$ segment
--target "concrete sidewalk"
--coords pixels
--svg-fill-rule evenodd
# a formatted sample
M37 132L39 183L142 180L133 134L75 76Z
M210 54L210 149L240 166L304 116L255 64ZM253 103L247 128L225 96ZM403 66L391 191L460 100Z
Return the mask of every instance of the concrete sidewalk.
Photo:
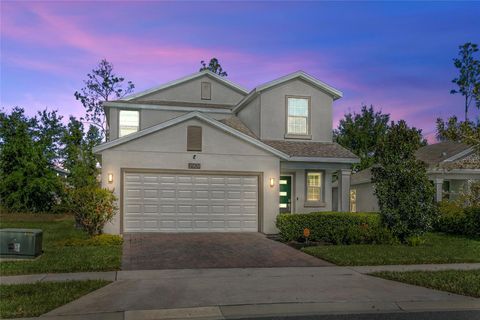
M120 313L127 319L165 319L188 318L184 313L212 312L196 318L221 319L238 318L246 316L297 314L303 312L314 314L323 313L394 312L421 310L480 310L480 299L462 296L368 276L346 267L296 267L290 268L209 269L181 270L121 271L117 273L117 281L48 313L44 316L66 316L70 318L95 316L116 317ZM180 311L181 316L173 315Z
M128 278L130 274L136 277L143 275L148 278L151 273L157 270L133 270L131 271L88 272L72 273L57 273L41 274L10 276L0 276L0 284L17 284L53 281L88 280L102 280L113 281L117 280L120 274L120 278ZM457 264L430 264L408 265L392 265L370 266L353 266L349 267L333 266L328 268L338 268L349 269L359 273L366 274L382 271L428 271L451 270L469 270L480 269L480 263L459 263ZM196 269L177 269L173 270L160 270L165 274L175 275L177 277ZM199 270L211 270L209 269L198 269Z

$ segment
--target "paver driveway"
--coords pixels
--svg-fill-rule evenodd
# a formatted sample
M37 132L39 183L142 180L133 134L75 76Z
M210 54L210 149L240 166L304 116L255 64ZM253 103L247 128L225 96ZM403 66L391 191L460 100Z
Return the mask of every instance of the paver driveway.
M256 233L144 233L140 234L124 234L122 269L127 270L179 269L210 268L284 267L304 267L327 266L331 264L303 253L279 242L266 238L264 234Z

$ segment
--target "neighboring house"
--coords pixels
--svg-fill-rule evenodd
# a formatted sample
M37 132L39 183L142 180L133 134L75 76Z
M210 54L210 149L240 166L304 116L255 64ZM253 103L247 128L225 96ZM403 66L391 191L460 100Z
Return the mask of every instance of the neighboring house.
M473 148L467 145L456 142L447 141L421 147L416 153L416 157L427 165L427 174L429 178L435 186L435 198L437 202L445 199L455 200L461 192L467 192L471 182L475 180L480 180L480 158ZM370 167L351 176L351 211L361 212L370 211L379 211L378 202L374 192L374 186L371 181L372 176Z
M117 100L104 103L110 131L110 139L93 150L102 157L102 185L114 190L120 201L120 212L104 230L110 233L137 232L179 232L244 231L276 233L275 220L279 212L307 212L332 210L332 174L339 172L341 192L336 206L343 211L349 211L350 167L359 160L355 155L332 141L332 103L343 96L341 92L303 72L297 72L259 86L249 92L228 80L208 71L202 71L164 85Z

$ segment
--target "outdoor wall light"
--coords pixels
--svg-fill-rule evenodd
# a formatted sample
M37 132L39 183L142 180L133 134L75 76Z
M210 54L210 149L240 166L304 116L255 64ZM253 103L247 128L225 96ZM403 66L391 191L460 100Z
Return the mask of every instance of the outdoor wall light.
M107 178L108 183L113 183L113 173L108 173Z
M270 187L274 187L275 183L275 178L270 178Z

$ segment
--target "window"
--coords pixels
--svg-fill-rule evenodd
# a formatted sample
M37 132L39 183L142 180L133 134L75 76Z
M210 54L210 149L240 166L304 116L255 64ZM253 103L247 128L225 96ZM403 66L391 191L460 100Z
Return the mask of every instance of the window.
M120 110L119 115L119 137L125 136L132 133L139 131L139 111L127 110Z
M351 189L350 192L350 212L355 212L357 211L356 206L356 189Z
M201 85L201 99L204 100L211 100L211 83L209 82L202 82Z
M308 172L307 175L307 202L320 202L322 199L322 173L320 172Z
M309 98L287 97L287 111L288 115L287 120L287 134L296 135L309 135L309 106L310 102Z
M202 151L202 127L198 126L188 126L187 129L187 151Z

